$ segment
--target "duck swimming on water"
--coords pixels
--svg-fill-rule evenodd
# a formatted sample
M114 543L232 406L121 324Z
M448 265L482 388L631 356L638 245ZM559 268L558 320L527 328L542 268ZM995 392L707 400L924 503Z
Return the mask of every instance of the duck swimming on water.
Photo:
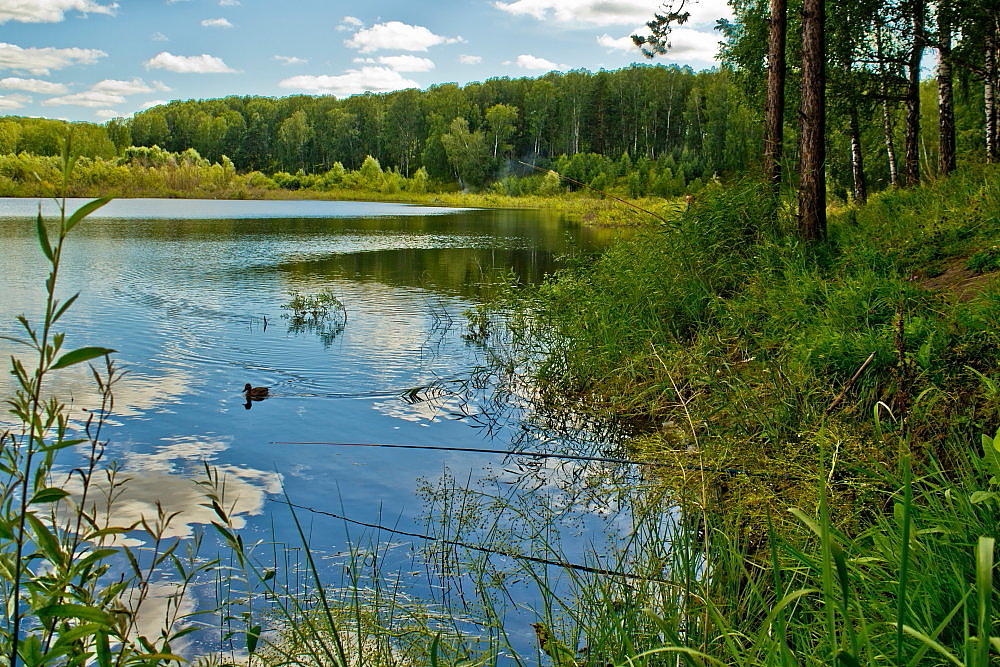
M249 382L244 386L243 392L248 400L263 400L269 396L269 388L265 387L253 387Z

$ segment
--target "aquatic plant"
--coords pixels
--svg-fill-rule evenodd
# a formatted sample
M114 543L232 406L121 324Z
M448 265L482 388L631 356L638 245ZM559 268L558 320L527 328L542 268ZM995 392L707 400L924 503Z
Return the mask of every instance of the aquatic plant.
M325 347L329 347L333 342L345 329L348 321L347 309L343 302L329 290L311 294L292 292L288 302L281 306L287 312L283 315L288 321L288 331L295 334L307 331L314 333L320 338Z

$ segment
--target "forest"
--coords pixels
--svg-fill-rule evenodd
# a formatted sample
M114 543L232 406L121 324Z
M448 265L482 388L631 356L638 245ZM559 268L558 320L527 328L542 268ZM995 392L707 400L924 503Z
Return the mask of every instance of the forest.
M235 97L212 100L175 101L104 125L74 124L81 155L129 164L128 147L156 147L178 154L190 149L211 163L229 162L241 173L258 172L275 177L275 187L294 189L340 185L343 171L359 170L370 155L383 169L408 179L422 169L435 190L487 188L510 195L537 194L542 184L532 167L554 170L575 182L564 183L572 190L587 184L599 190L612 189L631 197L672 197L697 191L711 179L730 180L761 169L763 81L745 62L757 16L746 16L747 30L729 26L724 64L717 70L697 72L683 66L635 65L618 71L552 73L536 79L494 79L466 85L441 84L424 91L410 90L345 98L298 96L285 98ZM855 190L851 156L859 158L866 181L876 190L898 181L903 164L907 114L902 94L887 95L881 102L863 85L894 90L901 85L901 75L888 73L894 63L887 63L885 76L837 80L830 88L845 96L848 84L860 86L851 99L864 100L853 107L838 99L831 105L828 166L833 194L845 200ZM958 70L953 107L957 154L970 159L984 155L985 145L982 117L984 87L976 82L976 70ZM58 155L63 122L10 117L0 120L0 154ZM938 81L931 79L919 83L920 112L925 121L917 133L923 176L938 173ZM796 162L794 94L790 94L782 123L789 128L784 162L786 167ZM856 142L851 129L861 113L880 122L857 124ZM0 175L19 180L16 167L0 165ZM377 183L366 189L383 191Z

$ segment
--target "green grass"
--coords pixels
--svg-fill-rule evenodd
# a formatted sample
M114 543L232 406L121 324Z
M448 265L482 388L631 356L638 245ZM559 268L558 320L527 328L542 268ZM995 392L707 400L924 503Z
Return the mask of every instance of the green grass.
M840 664L988 664L997 658L995 562L1000 441L984 436L1000 427L998 372L1000 357L1000 284L987 261L1000 238L1000 169L976 167L916 189L880 192L867 206L833 211L830 240L813 248L794 241L790 202L774 202L764 187L751 183L707 195L673 226L651 229L621 242L595 261L568 268L537 289L517 290L493 308L520 325L520 351L497 352L508 366L528 365L543 391L543 404L625 422L640 432L630 445L634 456L656 461L759 472L762 477L687 470L657 474L661 490L688 518L671 536L668 571L681 593L651 584L635 600L636 612L623 620L616 604L597 595L608 582L581 582L578 593L587 603L573 609L573 631L591 640L589 664L662 663L757 665ZM973 282L931 280L953 266L985 274ZM627 637L599 630L624 624L642 624ZM606 637L598 660L593 637Z

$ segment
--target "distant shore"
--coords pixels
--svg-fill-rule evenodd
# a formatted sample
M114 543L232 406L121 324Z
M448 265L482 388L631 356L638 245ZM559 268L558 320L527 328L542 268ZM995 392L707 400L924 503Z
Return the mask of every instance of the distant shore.
M390 194L373 191L333 190L244 189L229 191L181 191L139 192L128 190L118 192L74 187L69 194L73 197L92 198L103 196L133 199L194 199L252 201L361 201L395 203L423 206L439 206L460 208L545 210L565 216L567 220L589 225L615 227L639 226L661 222L654 216L670 220L684 210L684 200L654 198L626 199L627 203L582 193L571 193L553 196L532 195L518 196L459 192L431 193L398 192ZM14 193L0 193L0 196L16 198L49 198L55 196L48 191L24 192L20 190Z

